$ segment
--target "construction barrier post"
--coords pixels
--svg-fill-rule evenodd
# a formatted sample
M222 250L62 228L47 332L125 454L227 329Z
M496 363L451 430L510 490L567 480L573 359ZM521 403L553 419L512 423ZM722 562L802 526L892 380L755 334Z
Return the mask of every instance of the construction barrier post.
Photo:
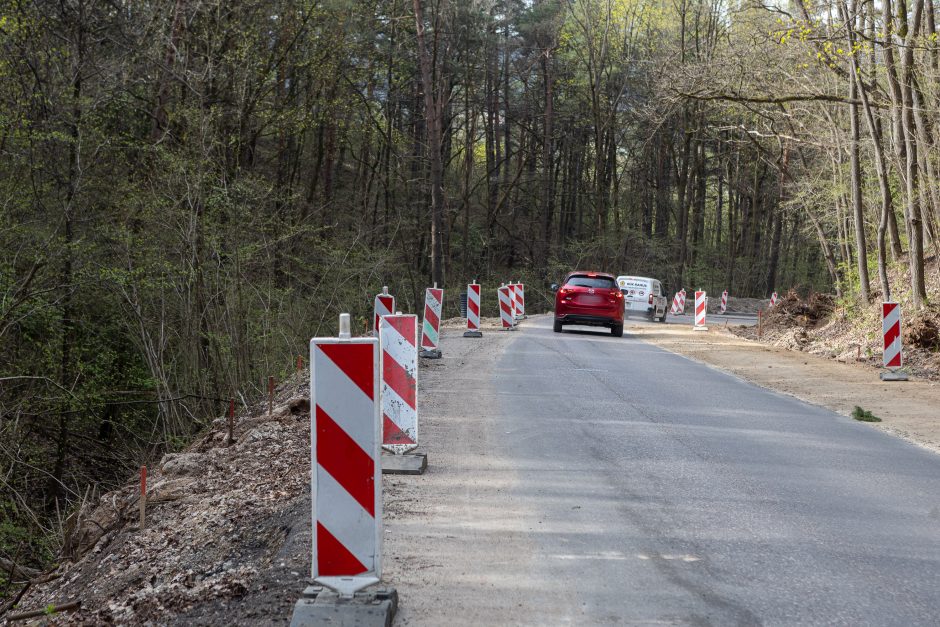
M722 294L721 301L721 305L720 314L726 314L727 309L728 297L728 291L724 290Z
M483 336L480 327L481 286L474 279L473 283L467 285L467 304L466 311L467 331L462 335L466 337L478 338Z
M762 311L760 308L758 311L758 340L761 340L762 336Z
M519 310L519 314L521 318L526 319L527 317L525 310L524 283L519 283L517 286L517 295L518 297L517 302Z
M389 294L387 285L382 287L382 292L375 297L374 304L374 316L373 335L378 338L380 330L380 320L382 316L395 314L395 297Z
M435 287L426 289L425 305L422 328L420 358L440 359L442 354L439 348L439 334L444 294L444 290L437 287L435 282Z
M382 470L388 474L423 474L427 466L427 455L422 453L406 454L418 447L418 407L417 403L418 381L418 316L398 314L391 316L384 316L381 321L380 341L382 360L382 379L381 396L383 431L382 447L393 454L383 455Z
M707 309L707 294L703 291L695 291L695 307L694 330L697 331L707 331L706 321Z
M522 296L522 283L513 283L509 285L511 290L513 309L513 315L514 323L517 323L523 317Z
M503 330L511 331L515 330L512 303L512 295L508 286L503 285L497 289L500 314L500 318Z
M339 338L313 338L310 343L311 459L312 549L312 576L315 582L328 587L345 597L352 597L355 592L380 581L382 569L382 503L381 486L380 355L378 338L350 338L349 314L341 314Z
M883 365L886 370L879 375L882 381L904 381L908 380L907 374L901 371L902 363L901 312L899 304L895 302L883 302L882 307L883 355Z
M771 308L775 306L777 302L778 298L778 296L777 291L773 292L770 299L769 308Z

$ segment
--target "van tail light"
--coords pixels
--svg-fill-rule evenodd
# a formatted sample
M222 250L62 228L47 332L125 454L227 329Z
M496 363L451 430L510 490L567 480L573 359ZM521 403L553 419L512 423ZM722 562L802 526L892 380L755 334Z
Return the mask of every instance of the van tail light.
M648 300L648 304L652 305L653 303L653 294L651 293L650 292Z

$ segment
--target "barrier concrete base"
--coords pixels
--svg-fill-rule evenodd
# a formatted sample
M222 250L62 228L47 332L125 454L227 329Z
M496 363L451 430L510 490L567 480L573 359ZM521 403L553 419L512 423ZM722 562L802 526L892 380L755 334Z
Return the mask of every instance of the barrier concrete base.
M695 331L707 331L709 327L705 326L694 326L693 329Z
M332 590L319 586L308 586L304 591L303 596L296 602L289 627L360 627L391 627L399 603L395 587L369 588L355 593L352 598L344 598Z
M480 331L473 331L469 330L465 332L464 331L463 337L472 338L478 338L482 337L482 332Z
M443 356L439 349L434 349L430 350L426 349L422 349L419 353L419 357L423 358L432 359L439 359Z
M903 372L899 371L884 371L880 373L880 379L883 381L905 381L909 380L907 374Z
M419 475L424 473L427 467L427 455L424 453L418 453L397 455L383 452L381 458L382 470L382 474L414 475Z

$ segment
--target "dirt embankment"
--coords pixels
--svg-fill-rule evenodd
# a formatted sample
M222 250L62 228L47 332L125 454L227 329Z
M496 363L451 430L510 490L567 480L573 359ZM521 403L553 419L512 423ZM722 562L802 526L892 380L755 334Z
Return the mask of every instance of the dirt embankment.
M842 363L823 356L799 352L776 346L771 346L737 336L716 325L706 333L692 331L690 327L671 325L665 326L635 325L628 332L668 350L716 367L766 388L785 393L844 415L850 415L856 405L868 410L884 421L875 426L940 453L940 384L925 380L889 383L880 381L877 370L868 365L854 362ZM743 328L735 328L736 333L743 333Z

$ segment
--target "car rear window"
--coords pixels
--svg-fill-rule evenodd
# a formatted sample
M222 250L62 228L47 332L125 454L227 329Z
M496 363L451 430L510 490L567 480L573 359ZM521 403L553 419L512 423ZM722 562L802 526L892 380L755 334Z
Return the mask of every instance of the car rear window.
M611 289L618 289L614 279L607 277L593 277L582 275L571 276L567 281L566 285L592 288Z

